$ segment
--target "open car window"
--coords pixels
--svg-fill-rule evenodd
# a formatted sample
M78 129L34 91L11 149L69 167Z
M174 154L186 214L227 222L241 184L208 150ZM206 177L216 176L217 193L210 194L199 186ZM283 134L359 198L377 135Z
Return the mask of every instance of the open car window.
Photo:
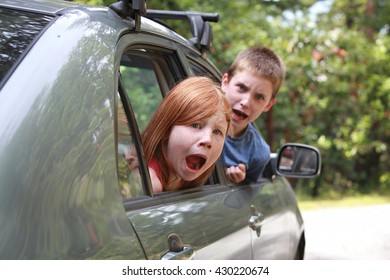
M142 145L136 141L137 136L141 140L141 135L160 103L171 88L186 76L183 66L178 54L174 51L168 49L158 48L148 48L144 46L133 46L130 48L125 49L120 61L119 71L123 88L123 96L118 98L118 172L121 183L120 187L122 196L125 200L147 196L151 196L148 184L150 185L150 179L147 164L143 158ZM190 61L189 66L196 75L205 75L211 77L215 77L200 64ZM204 185L213 185L213 187L221 183L219 179L220 175L217 167ZM131 113L134 117L133 124L121 106L126 106L127 101L131 107ZM143 170L136 170L130 173L131 165L135 160L145 167ZM124 124L120 117L128 119L129 124ZM172 192L164 192L157 195L160 196L166 196ZM125 182L134 180L133 183ZM120 98L128 100L124 102Z
M151 196L150 181L147 164L142 156L143 154L141 140L141 135L159 105L169 90L179 81L185 76L179 62L175 52L167 49L147 48L138 46L134 46L125 50L120 60L119 75L119 90L117 108L117 135L118 157L118 170L119 186L121 194L124 200L143 197L144 196Z

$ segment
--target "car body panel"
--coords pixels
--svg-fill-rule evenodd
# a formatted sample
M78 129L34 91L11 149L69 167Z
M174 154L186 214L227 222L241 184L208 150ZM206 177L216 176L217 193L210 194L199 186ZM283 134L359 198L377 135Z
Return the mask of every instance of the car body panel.
M161 259L168 251L168 235L174 233L178 235L186 246L192 248L195 252L194 259L289 259L294 258L299 238L299 233L295 236L290 233L295 232L302 233L303 227L299 220L294 219L296 213L282 202L280 195L290 185L280 177L275 179L273 184L265 180L251 186L230 187L212 186L221 189L216 193L198 197L193 193L186 194L191 198L185 199L184 193L180 200L165 201L163 205L149 206L147 202L145 208L137 207L137 210L128 211L129 218L138 234L145 249L146 256L150 259ZM248 221L251 216L251 206L256 207L263 216L263 219L259 233L249 227ZM163 198L168 194L164 194L159 196ZM289 246L290 242L296 246Z
M292 210L289 204L284 203L284 197L289 194L287 190L291 189L289 184L283 177L275 176L272 180L272 184L267 185L268 189L265 189L263 194L260 198L262 202L258 210L261 213L273 210L268 214L272 220L262 227L260 237L255 234L252 235L253 259L277 259L281 260L286 259L293 259L296 252L296 247L300 238L292 235L295 231L299 237L302 233L303 229L302 223L298 221L295 217L298 213ZM283 227L283 231L279 230Z
M226 209L235 209L231 212L243 212L234 218L240 220L243 227L239 230L230 234L225 237L215 241L207 247L197 252L200 258L215 259L224 259L227 255L231 260L233 257L228 255L232 246L237 246L243 250L245 249L243 241L248 239L251 245L249 252L245 251L240 255L233 255L238 259L286 259L286 255L290 254L286 249L286 245L288 236L288 232L280 229L285 227L287 221L283 208L282 210L279 196L273 185L269 181L263 180L261 182L248 186L233 187L230 193L224 198L224 205ZM262 216L259 229L254 231L249 225L249 220L253 215L252 208L255 208ZM234 220L229 213L222 211L219 223L224 223L228 220ZM250 254L250 258L244 257L244 254ZM242 234L239 237L238 233Z
M228 259L250 259L250 248L249 229L247 226L247 221L241 217L249 216L248 208L242 207L238 209L230 207L223 202L235 193L230 191L227 187L225 190L214 194L165 203L164 204L128 212L128 216L139 236L149 260L150 259L161 259L168 251L168 236L173 233L177 234L182 240L185 245L195 250L195 258ZM236 234L234 243L226 244L223 246L230 248L222 253L206 247L231 234Z

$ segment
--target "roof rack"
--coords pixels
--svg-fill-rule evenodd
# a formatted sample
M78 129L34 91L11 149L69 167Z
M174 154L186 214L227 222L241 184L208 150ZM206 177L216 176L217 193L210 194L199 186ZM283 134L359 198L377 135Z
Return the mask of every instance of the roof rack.
M190 11L175 11L153 10L147 10L146 5L146 0L119 0L108 7L124 19L129 17L135 20L135 30L139 32L141 23L141 15L145 16L151 19L184 19L189 21L190 25L190 29L193 37L188 40L204 55L207 55L211 48L211 44L213 39L213 34L210 22L219 22L219 15L216 13L205 13Z
M153 10L146 10L146 17L154 19L171 19L188 20L190 24L190 29L193 36L194 37L188 40L203 54L204 54L210 51L213 38L212 28L210 22L219 22L219 15L216 13L204 13L192 11L175 11Z
M146 11L146 0L118 0L117 2L110 5L109 4L109 8L119 15L121 17L125 20L128 16L129 17L135 20L135 27L136 31L140 30L141 19L141 15L145 15Z

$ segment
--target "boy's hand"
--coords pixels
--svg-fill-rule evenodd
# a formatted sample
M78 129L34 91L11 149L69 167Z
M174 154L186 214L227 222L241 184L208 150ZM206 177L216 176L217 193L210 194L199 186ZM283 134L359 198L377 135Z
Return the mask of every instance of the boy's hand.
M225 172L228 178L234 183L238 183L244 180L246 176L246 168L244 164L239 164L236 166L232 166L225 168Z

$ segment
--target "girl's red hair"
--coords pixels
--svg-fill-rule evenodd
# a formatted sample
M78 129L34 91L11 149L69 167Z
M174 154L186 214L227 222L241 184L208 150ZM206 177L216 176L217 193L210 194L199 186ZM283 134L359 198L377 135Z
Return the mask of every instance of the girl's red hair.
M225 114L229 129L231 114L230 106L226 98L221 91L220 86L208 77L190 77L175 85L161 103L156 112L142 134L142 140L146 159L149 163L154 157L158 160L161 173L160 180L164 189L168 182L170 164L167 161L166 153L168 140L171 130L174 125L189 125L211 116L221 111ZM191 182L185 182L184 187L201 185L205 182L211 173L215 165L214 163L209 169L198 178Z

